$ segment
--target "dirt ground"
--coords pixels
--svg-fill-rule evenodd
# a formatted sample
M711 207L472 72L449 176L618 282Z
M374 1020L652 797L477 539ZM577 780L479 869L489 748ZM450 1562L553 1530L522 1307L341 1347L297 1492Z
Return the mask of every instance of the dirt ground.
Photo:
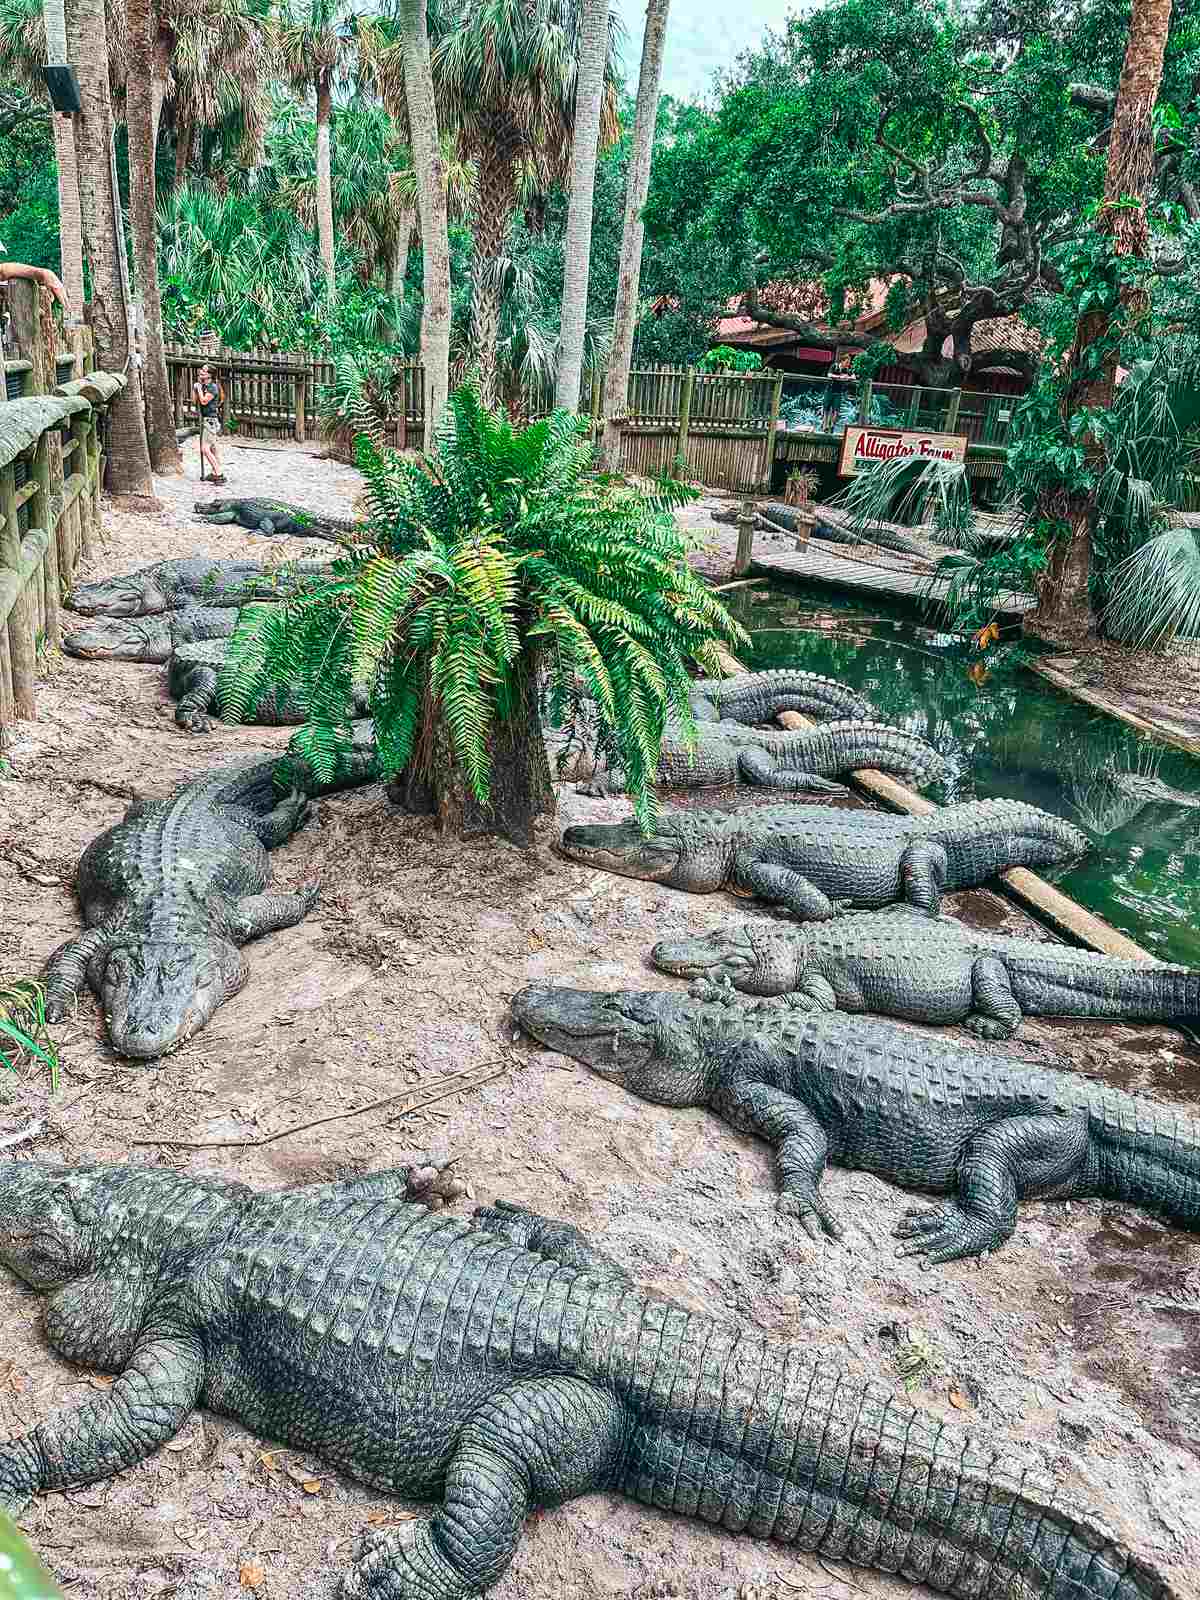
M816 1245L775 1213L769 1152L705 1112L655 1109L516 1036L506 1002L529 980L607 987L671 987L644 962L652 939L755 913L746 901L692 897L578 868L552 854L553 829L528 853L499 843L451 846L372 787L320 802L313 822L275 856L277 883L323 882L322 901L304 924L251 946L251 982L191 1044L152 1067L114 1059L91 997L57 1034L63 1059L57 1095L37 1069L0 1088L0 1137L44 1117L45 1132L18 1152L53 1161L138 1160L275 1187L387 1167L420 1147L454 1155L482 1203L501 1196L577 1222L649 1287L770 1334L816 1347L903 1393L896 1329L926 1342L929 1362L909 1383L911 1400L1037 1463L1171 1577L1182 1600L1200 1599L1200 1241L1122 1207L1095 1203L1024 1205L1016 1239L995 1258L925 1272L898 1256L889 1232L911 1198L862 1172L830 1171L825 1191L849 1228L843 1245ZM408 1510L296 1454L204 1413L146 1465L92 1489L41 1497L26 1524L68 1592L95 1600L246 1600L328 1600L361 1535ZM230 729L189 737L173 725L161 668L63 659L49 664L37 722L21 726L0 785L0 974L30 974L79 926L71 882L79 852L138 795L160 796L199 771L284 744L287 730ZM734 1536L602 1495L532 1520L498 1600L672 1596L709 1600L912 1595L911 1586ZM1025 1026L1010 1050L1193 1109L1200 1094L1200 1056L1170 1029L1039 1023ZM6 1277L0 1283L0 1439L87 1398L96 1379L64 1365L41 1341L35 1299ZM254 554L278 546L240 531L193 523L194 445L190 481L162 483L162 515L109 511L110 540L88 575L127 570L169 553ZM270 492L332 511L347 510L357 474L294 450L228 451L230 492ZM168 1141L253 1140L396 1096L440 1093L447 1075L490 1065L500 1076L406 1116L396 1102L255 1148L186 1150ZM985 924L1029 931L1023 916L991 893L960 897L958 911ZM562 789L559 822L617 817L624 808Z

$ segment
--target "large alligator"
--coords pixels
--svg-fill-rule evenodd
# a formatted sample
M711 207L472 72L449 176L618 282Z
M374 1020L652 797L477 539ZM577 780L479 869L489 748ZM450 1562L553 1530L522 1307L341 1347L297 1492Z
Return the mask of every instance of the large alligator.
M341 543L350 541L359 526L355 522L290 504L283 501L260 498L217 498L206 502L195 502L194 511L198 519L213 524L236 524L246 529L266 536L285 537L313 537Z
M170 660L176 651L197 642L232 638L240 614L236 607L193 607L189 609L139 617L117 618L97 618L82 625L63 637L62 648L68 654L86 659L105 659L164 664Z
M928 540L921 528L909 528L877 518L860 525L849 511L842 507L819 504L799 507L776 501L762 501L755 504L755 520L758 527L769 531L801 534L810 531L813 537L845 545L869 544L936 562L947 551ZM715 521L736 524L739 514L735 508L712 513Z
M177 704L174 721L187 731L201 733L210 731L220 710L218 689L220 673L229 656L230 642L226 637L181 645L172 653L168 668L168 689ZM307 697L300 688L294 685L288 688L274 687L263 693L241 722L270 725L301 724L308 718ZM351 715L357 718L368 714L367 694L357 690L353 693Z
M838 787L829 781L866 768L898 774L919 788L946 773L945 760L920 737L881 722L842 719L799 731L758 730L736 721L697 722L694 744L674 725L668 727L661 742L656 786L668 790L725 789L744 784L795 792L827 791ZM623 791L624 775L599 763L581 791L602 796Z
M330 576L330 566L316 562L291 562L272 568L257 562L197 556L159 561L149 567L75 586L64 601L68 608L82 615L116 617L148 616L201 605L235 607L247 600L287 598Z
M1087 839L1078 829L1050 814L1020 802L989 800L944 807L923 816L901 816L809 806L771 806L731 813L712 810L662 811L648 836L634 823L570 826L560 842L564 854L589 865L697 893L733 888L784 906L801 919L825 920L852 906L875 907L902 901L936 915L943 891L973 887L1014 865L1038 868L1065 864L1085 853Z
M690 699L696 721L715 722L726 720L753 726L769 723L785 711L801 712L818 718L878 720L878 715L871 703L855 691L830 678L805 670L771 670L738 674L720 679L698 679L693 682Z
M295 925L305 917L318 896L314 885L289 893L265 893L270 877L269 849L286 841L305 822L309 800L296 791L282 797L276 786L276 761L269 760L206 774L158 802L136 801L123 820L92 841L79 861L76 888L87 931L63 944L50 958L43 977L47 1020L62 1021L86 983L100 996L112 1046L119 1054L141 1059L155 1059L191 1037L248 980L249 967L239 948L263 934Z
M769 923L743 923L717 928L704 937L658 942L651 960L663 971L760 996L790 995L806 1009L878 1013L926 1023L962 1023L980 1038L1011 1038L1025 1015L1160 1022L1200 1022L1200 972L1183 966L1112 957L1050 943L992 935L954 921L894 910L845 917L807 927Z
M1141 1207L1185 1228L1200 1231L1200 1124L1138 1098L971 1047L925 1037L886 1022L829 1014L812 1017L774 1000L747 1001L728 994L719 1002L663 992L602 992L531 986L513 999L513 1017L532 1036L657 1105L709 1107L740 1131L759 1135L776 1150L781 1212L798 1217L809 1234L841 1238L843 1228L818 1193L826 1162L874 1173L904 1188L954 1197L941 1207L909 1211L894 1231L907 1255L919 1255L930 1265L997 1250L1014 1234L1019 1199L1099 1197Z
M161 1168L0 1163L0 1260L44 1299L47 1337L69 1362L118 1374L102 1395L0 1447L0 1504L17 1513L33 1494L98 1482L148 1461L202 1404L269 1439L314 1452L378 1491L438 1502L430 1518L368 1535L340 1591L345 1600L467 1600L488 1590L510 1567L529 1514L591 1492L615 1493L749 1535L894 1574L963 1600L1182 1600L1163 1573L1039 1480L1025 1461L853 1374L809 1347L779 1343L643 1290L573 1226L500 1204L464 1220L419 1205L404 1169L274 1194Z

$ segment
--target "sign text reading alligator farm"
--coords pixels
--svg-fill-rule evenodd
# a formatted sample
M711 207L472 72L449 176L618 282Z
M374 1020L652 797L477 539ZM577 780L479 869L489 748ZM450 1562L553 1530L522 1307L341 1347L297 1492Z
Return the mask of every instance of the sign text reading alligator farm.
M844 431L839 468L840 476L853 475L877 463L898 459L937 460L960 463L966 459L967 436L851 425Z

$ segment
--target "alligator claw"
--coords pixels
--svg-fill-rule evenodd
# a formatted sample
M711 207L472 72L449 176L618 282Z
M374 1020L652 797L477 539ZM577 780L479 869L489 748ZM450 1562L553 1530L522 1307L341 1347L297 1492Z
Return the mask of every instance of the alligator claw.
M925 1268L959 1259L984 1255L1000 1247L1011 1235L1012 1230L995 1221L974 1216L953 1206L926 1211L911 1211L898 1222L893 1232L895 1237L912 1241L897 1252L900 1257L921 1257L920 1265Z
M469 1195L469 1185L452 1171L456 1157L440 1163L424 1152L409 1170L407 1185L407 1197L435 1211L453 1204L462 1197Z
M785 1191L777 1198L777 1209L780 1214L796 1218L809 1236L815 1240L821 1240L822 1233L835 1240L841 1240L844 1236L844 1229L829 1208L820 1200Z

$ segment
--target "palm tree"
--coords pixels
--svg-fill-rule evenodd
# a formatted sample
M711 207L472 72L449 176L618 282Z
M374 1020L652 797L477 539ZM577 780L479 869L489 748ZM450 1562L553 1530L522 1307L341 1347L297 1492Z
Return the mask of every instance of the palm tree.
M327 298L334 299L335 270L330 141L333 89L347 77L356 37L353 17L349 10L349 0L283 0L278 27L278 49L285 74L294 88L316 93L316 171L318 232L325 273Z
M45 92L40 67L43 61L66 63L66 22L62 0L46 0L44 11L42 0L0 0L0 75L38 96ZM82 315L84 292L79 187L72 117L50 112L56 163L59 206L60 273L73 316Z
M603 399L605 421L600 460L608 472L617 470L621 441L620 423L626 409L634 334L638 317L640 273L644 233L642 217L649 186L669 0L648 0L632 145L628 170L622 241L612 343Z
M425 449L431 451L449 395L449 355L451 324L450 268L446 185L438 126L427 19L427 0L398 0L403 74L410 141L417 178L417 194L423 246L423 301L421 348L425 385Z
M173 103L176 134L176 171L180 178L189 158L193 131L198 127L215 127L235 109L240 110L249 154L260 146L269 102L264 91L272 66L273 31L268 0L154 0L156 29L153 46L152 107L154 138L156 148L164 103Z
M152 101L153 57L157 27L151 0L127 0L130 60L126 97L131 218L139 294L143 317L145 356L143 377L147 406L147 441L151 466L158 473L181 473L182 459L176 438L173 406L165 355L158 273L155 192L155 131Z
M124 237L113 154L113 124L104 0L73 0L68 13L68 55L76 67L82 107L75 126L83 236L91 280L91 318L97 364L104 369L129 374L126 386L116 397L111 407L108 461L108 486L116 493L152 494L152 485L139 368L133 357L129 312L129 289L124 259Z
M564 247L564 270L555 407L576 412L579 402L588 293L595 173L609 39L609 0L581 0L578 67L568 209Z
M431 63L440 110L465 156L477 162L478 182L471 221L475 252L472 289L472 355L484 403L492 404L495 396L496 340L501 293L500 267L505 239L517 202L523 166L530 169L543 192L564 175L571 145L576 84L579 12L577 0L472 0L472 4L438 20ZM616 134L615 100L611 88L603 100L601 135L607 144Z

